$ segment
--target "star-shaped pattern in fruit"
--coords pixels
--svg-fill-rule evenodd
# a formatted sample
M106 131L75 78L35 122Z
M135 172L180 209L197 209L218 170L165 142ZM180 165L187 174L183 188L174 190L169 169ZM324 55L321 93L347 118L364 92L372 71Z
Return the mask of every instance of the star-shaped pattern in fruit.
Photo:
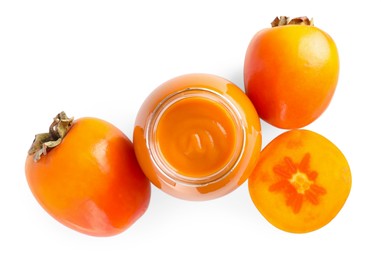
M299 213L304 202L308 202L314 205L320 204L319 203L320 196L325 195L327 190L315 183L318 176L317 172L310 169L310 154L306 152L299 164L292 161L291 157L284 157L283 161L274 167L273 172L278 176L278 181L268 187L270 192L283 192L285 196L287 206L291 207L295 214Z

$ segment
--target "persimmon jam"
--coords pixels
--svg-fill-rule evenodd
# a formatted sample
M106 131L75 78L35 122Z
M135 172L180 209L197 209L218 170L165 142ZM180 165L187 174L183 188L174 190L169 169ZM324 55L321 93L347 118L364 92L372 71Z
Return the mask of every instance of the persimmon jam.
M215 94L210 93L206 90L186 90L188 97L182 97L165 110L158 120L156 131L156 142L161 153L167 164L184 177L197 178L204 178L224 170L231 161L235 162L240 152L235 149L242 147L242 135L243 129L239 129L237 118L235 121L232 114L228 112L228 108L218 102L213 100ZM205 97L197 97L200 93Z
M176 197L192 200L205 200L219 197L228 193L236 188L246 180L256 164L261 146L261 138L259 118L251 102L241 90L231 82L216 76L205 74L190 74L175 78L163 84L153 91L147 98L140 109L136 120L134 132L134 147L138 161L144 172L151 182L164 191Z

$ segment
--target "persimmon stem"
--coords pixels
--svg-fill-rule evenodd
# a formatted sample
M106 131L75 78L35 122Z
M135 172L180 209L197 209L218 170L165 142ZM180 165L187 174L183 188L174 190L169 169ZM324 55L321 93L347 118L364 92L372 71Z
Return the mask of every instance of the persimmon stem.
M28 152L29 155L34 155L34 161L36 162L40 159L42 155L46 155L48 151L55 147L59 145L69 130L71 126L73 121L73 117L68 118L65 112L61 112L54 118L52 123L49 128L49 133L43 133L35 135L35 138Z
M313 18L310 19L307 17L306 16L298 17L291 19L289 17L285 16L279 16L281 17L277 17L272 21L271 26L274 27L289 25L293 25L291 24L298 25L303 25L314 26Z

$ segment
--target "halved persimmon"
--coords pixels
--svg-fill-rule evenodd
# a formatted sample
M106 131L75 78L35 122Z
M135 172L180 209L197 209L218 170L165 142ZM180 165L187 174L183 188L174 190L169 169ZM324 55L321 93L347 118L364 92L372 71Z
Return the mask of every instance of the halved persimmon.
M274 226L285 231L295 233L304 233L316 230L328 224L339 212L349 196L352 181L350 167L343 153L330 141L321 135L311 131L296 129L283 133L271 141L262 151L257 165L248 182L250 195L255 205L263 216Z

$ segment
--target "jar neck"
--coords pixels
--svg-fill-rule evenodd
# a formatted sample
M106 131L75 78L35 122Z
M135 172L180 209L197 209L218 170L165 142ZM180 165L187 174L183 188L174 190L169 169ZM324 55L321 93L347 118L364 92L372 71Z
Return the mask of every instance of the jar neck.
M196 186L203 186L220 181L232 172L233 172L241 157L246 140L245 128L243 125L241 115L235 106L224 95L209 89L198 87L192 87L172 93L163 99L157 106L151 115L146 127L145 134L148 149L153 163L162 179L173 185L180 183L183 185ZM198 177L191 177L188 175L182 173L168 162L160 148L158 138L158 126L166 111L177 103L187 99L194 99L203 99L209 102L213 102L217 105L223 108L234 129L234 139L235 139L231 154L226 162L218 169L204 176Z

